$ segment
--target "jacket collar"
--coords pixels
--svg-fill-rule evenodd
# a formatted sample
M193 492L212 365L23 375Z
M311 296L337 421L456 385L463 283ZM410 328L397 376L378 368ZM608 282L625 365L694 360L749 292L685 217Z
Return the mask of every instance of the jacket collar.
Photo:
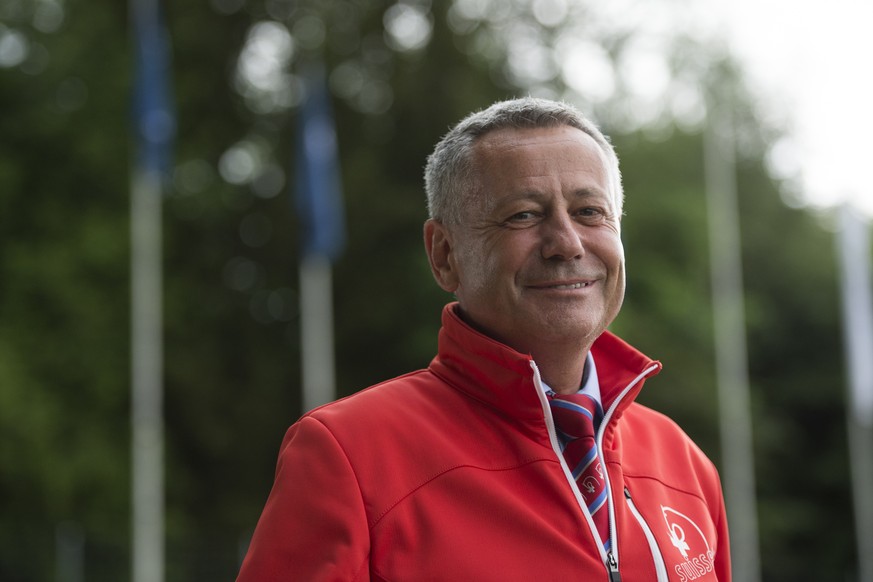
M535 367L531 356L519 352L477 331L461 319L455 301L445 307L442 314L442 327L439 333L438 356L431 362L430 370L455 388L484 403L522 422L540 425L545 422L538 388L535 384ZM608 408L624 389L647 371L646 378L660 371L661 364L649 358L607 330L595 342L591 349L597 368L604 409ZM643 381L637 381L633 388L627 393L613 415L613 420L618 419L623 411L636 397L642 387Z

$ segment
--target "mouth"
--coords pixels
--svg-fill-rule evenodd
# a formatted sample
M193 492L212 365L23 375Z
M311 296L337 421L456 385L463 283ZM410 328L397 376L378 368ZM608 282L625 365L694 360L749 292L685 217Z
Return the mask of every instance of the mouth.
M585 281L587 282L582 282L563 284L549 285L545 287L549 289L564 290L580 289L586 287L592 286L592 281Z
M531 288L545 290L555 290L562 291L583 289L593 285L595 281L593 280L585 280L583 281L551 282L531 285Z

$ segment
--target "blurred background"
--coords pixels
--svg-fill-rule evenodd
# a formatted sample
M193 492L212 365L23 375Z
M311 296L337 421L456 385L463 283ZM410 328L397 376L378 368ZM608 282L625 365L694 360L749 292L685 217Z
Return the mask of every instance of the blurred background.
M0 581L208 581L233 579L269 490L282 434L308 406L302 387L301 264L313 254L327 258L332 279L336 397L427 364L435 352L441 307L451 299L433 283L421 245L421 225L426 216L422 169L435 142L461 117L498 99L528 94L569 100L591 115L612 138L621 160L627 198L623 230L628 266L628 297L613 330L666 366L639 399L676 419L723 471L730 510L741 515L731 537L745 553L735 580L865 580L850 457L868 458L869 413L852 408L865 397L852 395L843 320L838 205L849 199L867 213L872 205L865 163L869 134L869 71L855 63L866 55L851 23L869 28L869 15L847 0L805 15L789 3L726 4L668 0L178 0L162 4L108 0L0 0ZM131 573L136 551L131 480L159 483L163 521L144 528L161 539L156 577ZM862 239L849 270L869 282L869 239ZM140 418L153 446L132 445L132 418ZM137 417L136 386L144 386L152 416ZM134 474L140 453L158 464L154 471ZM138 267L139 243L161 251ZM869 319L869 294L857 318Z

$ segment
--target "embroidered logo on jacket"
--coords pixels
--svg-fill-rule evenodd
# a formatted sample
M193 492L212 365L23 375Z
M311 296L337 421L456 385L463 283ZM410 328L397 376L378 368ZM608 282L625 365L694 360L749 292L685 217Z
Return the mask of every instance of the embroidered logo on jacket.
M715 554L702 531L692 519L670 507L661 505L662 514L664 518L668 532L670 541L680 555L682 560L674 565L674 570L681 582L696 580L713 571Z

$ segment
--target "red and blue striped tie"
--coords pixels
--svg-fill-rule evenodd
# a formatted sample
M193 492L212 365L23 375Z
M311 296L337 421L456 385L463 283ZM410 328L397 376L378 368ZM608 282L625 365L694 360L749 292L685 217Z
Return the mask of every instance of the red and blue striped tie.
M563 454L596 526L605 549L610 550L609 521L607 499L608 493L604 476L604 471L595 442L595 424L600 422L602 414L598 403L588 395L579 393L568 395L552 395L550 402L555 425L563 445Z

